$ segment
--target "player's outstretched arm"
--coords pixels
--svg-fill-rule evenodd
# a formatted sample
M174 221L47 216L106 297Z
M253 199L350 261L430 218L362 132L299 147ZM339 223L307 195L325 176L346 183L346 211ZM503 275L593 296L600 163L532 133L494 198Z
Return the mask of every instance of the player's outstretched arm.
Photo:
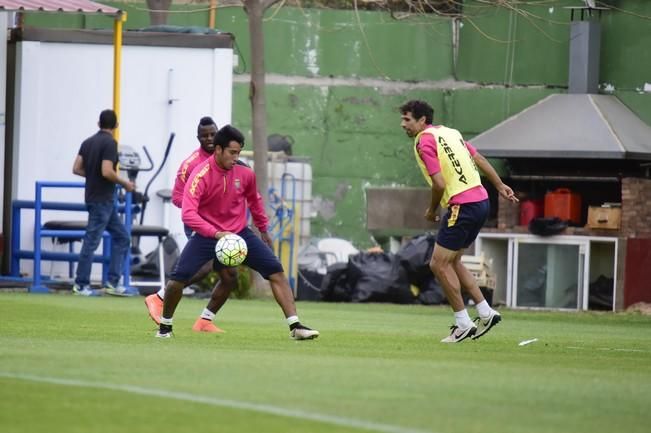
M508 185L504 184L500 177L487 159L478 152L473 156L475 163L497 190L501 196L513 202L519 202L512 189Z

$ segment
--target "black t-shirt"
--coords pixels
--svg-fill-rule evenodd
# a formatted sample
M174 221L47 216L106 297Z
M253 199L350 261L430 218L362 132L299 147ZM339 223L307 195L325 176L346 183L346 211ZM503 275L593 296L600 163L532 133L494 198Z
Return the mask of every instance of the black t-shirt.
M118 161L117 143L111 134L105 131L100 130L94 135L86 139L81 145L79 152L83 160L83 164L85 172L85 201L88 203L112 201L114 197L115 184L104 177L101 170L102 161L107 160L113 162L114 170Z

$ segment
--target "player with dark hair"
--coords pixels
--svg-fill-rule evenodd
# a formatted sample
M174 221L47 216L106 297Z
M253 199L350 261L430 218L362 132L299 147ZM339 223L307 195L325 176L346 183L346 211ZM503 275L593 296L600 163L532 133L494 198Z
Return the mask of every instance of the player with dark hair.
M274 297L283 311L290 330L290 337L297 340L318 338L319 332L302 325L298 318L292 292L282 266L271 250L272 240L267 231L268 221L261 196L258 192L255 175L252 169L236 164L245 141L240 131L227 124L214 137L215 150L213 155L195 168L188 178L185 187L182 206L182 221L192 229L193 233L180 256L165 291L164 304L157 337L168 338L172 332L172 317L182 295L182 290L205 263L210 260L220 277L220 283L215 286L208 305L200 319L210 322L226 301L236 282L236 268L225 267L215 259L215 246L218 239L229 233L235 233L244 239L248 248L248 254L243 264L258 272L269 281ZM247 207L250 212L255 225L261 233L259 238L247 225Z
M502 319L500 314L489 306L482 294L475 279L461 262L462 253L474 241L488 216L489 210L488 194L481 183L478 166L503 198L514 202L518 201L510 187L504 184L489 162L469 143L465 141L459 131L442 125L432 126L434 109L424 101L411 100L400 107L401 117L401 126L409 137L413 137L415 157L425 179L431 187L431 201L424 216L431 221L439 221L436 211L439 206L447 211L440 224L430 265L431 269L442 286L455 317L455 324L451 328L451 333L441 342L456 343L470 337L474 339L481 337ZM461 289L468 293L475 303L479 317L472 322L465 307L461 294Z
M191 153L180 165L176 175L172 196L172 202L176 207L181 208L183 199L183 193L186 182L189 176L197 165L203 162L214 153L215 147L213 141L218 129L214 120L210 116L205 116L201 118L197 127L197 136L200 146ZM157 293L150 295L145 298L145 302L151 319L158 325L162 311L165 287L161 287ZM188 284L189 285L196 283L202 280L209 274L212 269L212 265L209 261L202 268L192 279ZM198 321L195 327L192 328L196 331L209 332L224 332L212 323L208 324ZM191 237L192 231L188 226L184 224L184 231L188 239ZM243 165L247 165L242 162L237 162Z
M201 118L197 127L197 138L200 144L199 148L192 152L181 164L177 172L174 185L172 197L172 202L176 207L181 208L183 196L183 192L187 178L195 167L214 153L214 146L213 139L219 128L211 117L206 116ZM188 237L192 233L186 230Z
M85 178L85 201L88 212L88 222L83 240L72 293L87 296L93 296L101 293L90 288L90 276L94 251L98 248L104 229L111 235L111 251L108 275L108 281L104 282L104 289L107 293L120 296L129 296L134 294L119 284L130 241L127 231L118 214L115 204L115 184L121 185L128 191L133 191L135 187L134 183L119 176L116 168L118 161L117 143L113 137L113 131L118 127L117 114L108 108L100 113L98 124L100 130L82 143L73 165L73 173Z

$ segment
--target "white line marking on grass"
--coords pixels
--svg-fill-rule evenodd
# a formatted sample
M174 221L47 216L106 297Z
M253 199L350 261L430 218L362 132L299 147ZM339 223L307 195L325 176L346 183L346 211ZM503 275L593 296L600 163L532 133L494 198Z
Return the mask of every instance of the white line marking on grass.
M591 348L572 346L568 346L567 349L580 350L588 350L609 351L630 352L647 353L651 353L651 350L638 349L616 348Z
M519 342L518 346L524 346L538 341L538 338L534 338L532 339L524 340L520 342Z
M126 392L134 394L158 397L204 404L242 410L247 410L274 415L319 422L352 428L375 431L383 433L435 433L435 432L390 425L305 411L295 410L269 405L217 398L153 388L147 388L131 385L84 381L80 380L50 377L0 371L0 377L36 382L85 388L92 388Z

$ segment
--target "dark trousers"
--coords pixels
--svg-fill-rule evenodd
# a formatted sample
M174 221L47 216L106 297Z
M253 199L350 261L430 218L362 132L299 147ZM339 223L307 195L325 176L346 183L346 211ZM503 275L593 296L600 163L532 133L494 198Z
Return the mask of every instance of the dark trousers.
M87 203L88 215L88 223L83 241L76 273L75 283L81 286L90 284L90 276L92 264L92 257L102 238L102 234L105 229L111 235L111 254L108 275L108 283L116 286L122 276L125 258L130 244L128 233L119 217L113 201L106 202Z

